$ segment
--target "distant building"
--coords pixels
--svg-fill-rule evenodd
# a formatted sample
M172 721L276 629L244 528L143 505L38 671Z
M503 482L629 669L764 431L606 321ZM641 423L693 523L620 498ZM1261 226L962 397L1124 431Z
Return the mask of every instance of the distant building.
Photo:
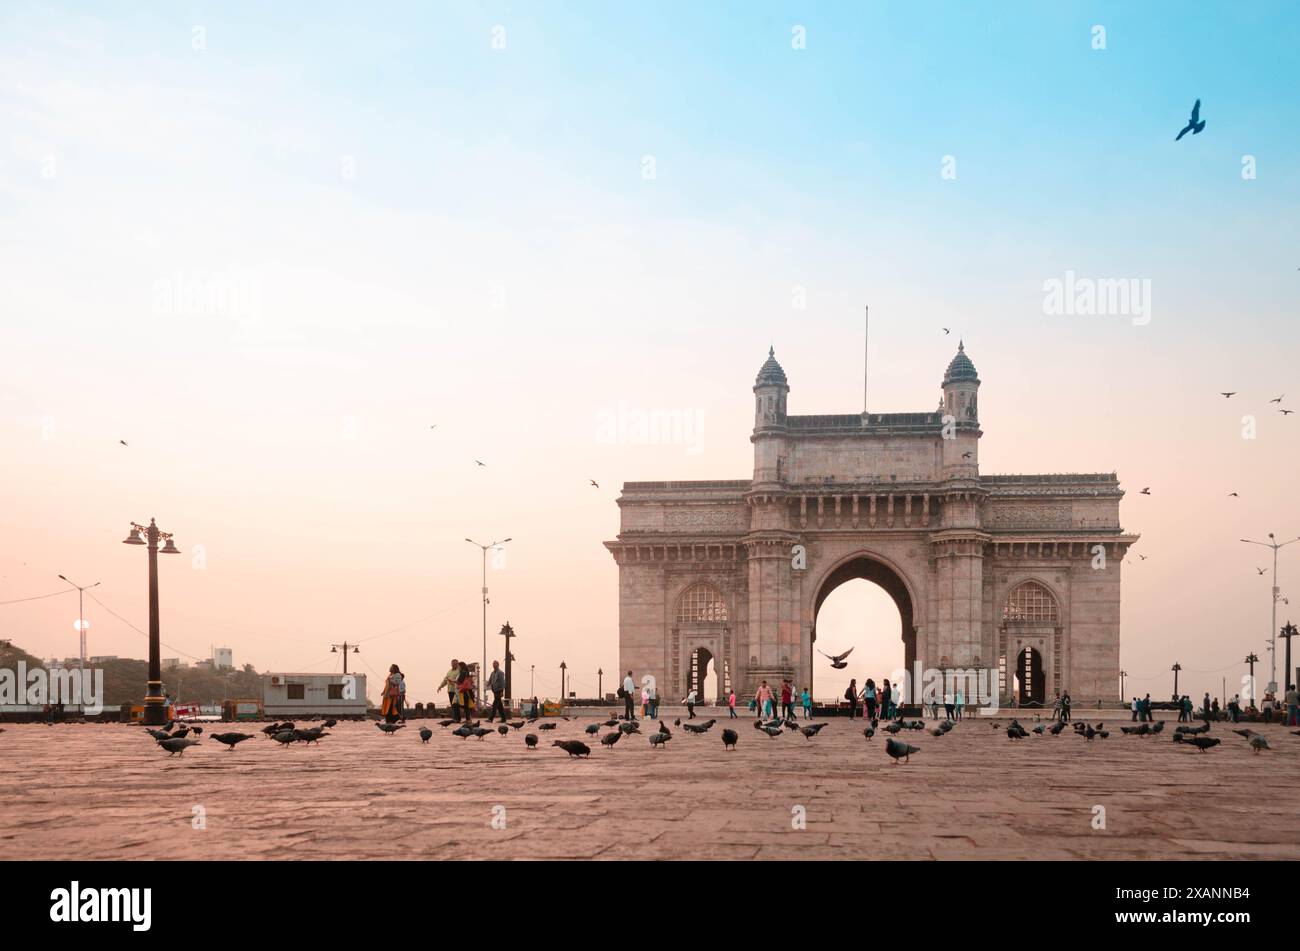
M89 657L89 663L98 664L112 661L116 661L119 659L117 655L98 655Z
M234 666L232 649L223 647L221 648L213 648L212 653L212 665L216 670L232 669Z
M327 716L365 716L367 707L365 674L269 673L262 677L264 715L269 718L294 718L314 715Z
M178 658L162 658L160 663L162 670L174 670L188 666Z

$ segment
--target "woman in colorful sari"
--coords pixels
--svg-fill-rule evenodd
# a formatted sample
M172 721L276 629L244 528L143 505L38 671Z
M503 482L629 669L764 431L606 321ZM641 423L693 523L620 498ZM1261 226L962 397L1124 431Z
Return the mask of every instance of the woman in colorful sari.
M401 702L404 689L404 679L398 666L394 663L390 668L390 672L384 683L381 712L386 723L393 723L402 717Z
M474 712L476 705L474 695L474 683L467 664L462 662L456 686L461 707L465 712L467 723Z

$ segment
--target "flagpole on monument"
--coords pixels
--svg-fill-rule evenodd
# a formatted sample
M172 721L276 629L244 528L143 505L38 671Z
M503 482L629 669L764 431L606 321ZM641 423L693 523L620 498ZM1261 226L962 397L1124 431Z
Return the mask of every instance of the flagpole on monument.
M868 363L869 325L869 305L864 306L864 380L863 403L863 409L864 419L868 411L867 406Z

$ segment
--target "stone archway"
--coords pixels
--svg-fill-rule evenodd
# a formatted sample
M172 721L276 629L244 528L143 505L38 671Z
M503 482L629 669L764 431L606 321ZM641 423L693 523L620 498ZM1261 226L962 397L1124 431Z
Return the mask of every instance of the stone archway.
M688 683L688 690L694 690L700 704L713 704L721 701L722 677L717 660L707 647L699 646L692 652ZM711 671L713 675L715 688L711 693L706 693L705 685Z
M1017 700L1020 706L1034 705L1041 707L1045 704L1046 688L1044 667L1041 654L1034 647L1025 647L1018 655L1016 665L1016 675L1018 683L1018 692Z
M904 647L904 666L907 671L912 671L918 655L916 617L917 594L900 569L880 555L866 552L858 552L843 559L829 569L817 584L811 607L810 642L813 653L808 680L810 689L814 686L816 663L817 617L826 598L840 586L851 580L865 580L874 583L886 592L895 603L901 622L901 636Z

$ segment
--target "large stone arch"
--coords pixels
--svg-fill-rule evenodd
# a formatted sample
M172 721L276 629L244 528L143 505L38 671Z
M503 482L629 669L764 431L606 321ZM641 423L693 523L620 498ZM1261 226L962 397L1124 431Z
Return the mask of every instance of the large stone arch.
M893 600L900 614L906 670L912 671L917 659L924 652L918 650L920 621L925 609L924 593L901 565L877 551L859 548L829 564L809 587L803 611L805 625L809 632L809 680L814 680L816 667L816 619L822 604L833 591L850 580L866 580L878 584Z

